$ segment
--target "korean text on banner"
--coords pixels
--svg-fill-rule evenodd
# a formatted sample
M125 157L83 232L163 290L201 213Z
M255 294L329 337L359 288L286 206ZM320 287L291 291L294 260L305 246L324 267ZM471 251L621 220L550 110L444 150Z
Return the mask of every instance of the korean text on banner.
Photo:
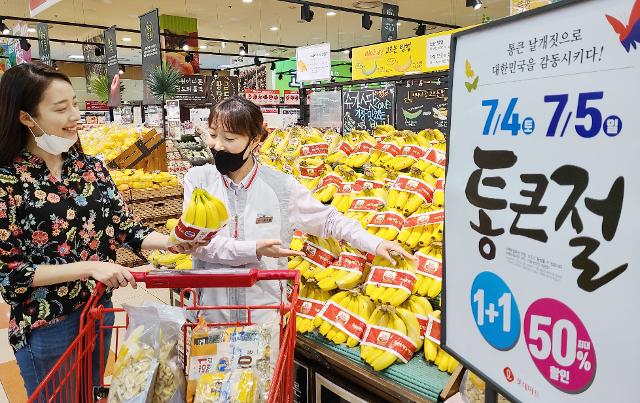
M557 3L454 36L450 109L450 135L446 189L444 295L444 347L500 388L512 401L573 402L629 401L628 390L611 385L633 385L640 354L637 344L639 305L631 298L640 280L636 209L640 196L637 150L640 121L636 100L640 81L640 0L588 0ZM602 164L604 156L614 163Z
M300 82L310 81L327 80L331 78L331 60L330 43L323 43L321 44L296 48L296 63L297 81Z

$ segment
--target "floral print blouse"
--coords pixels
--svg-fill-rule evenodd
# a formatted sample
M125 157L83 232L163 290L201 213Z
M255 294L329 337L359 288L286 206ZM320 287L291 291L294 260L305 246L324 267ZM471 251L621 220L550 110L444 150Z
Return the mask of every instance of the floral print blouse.
M35 270L38 265L52 265L88 261L115 261L117 249L121 244L135 250L140 250L142 242L151 231L135 222L127 210L106 168L101 161L72 149L64 157L61 180L52 175L43 161L38 157L25 151L15 158L13 165L0 167L0 292L5 301L11 305L11 314L8 332L10 343L15 351L25 346L32 330L59 320L86 303L95 286L95 280L87 279L34 288L32 283Z

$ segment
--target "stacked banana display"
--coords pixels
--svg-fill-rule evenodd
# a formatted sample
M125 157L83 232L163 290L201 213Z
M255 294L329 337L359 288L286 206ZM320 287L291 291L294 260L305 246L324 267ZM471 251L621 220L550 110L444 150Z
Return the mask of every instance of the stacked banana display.
M297 315L296 324L296 329L298 333L303 334L310 332L316 328L314 321L317 314L322 308L324 304L331 296L330 292L319 288L316 284L314 280L310 280L300 286L300 292L296 311Z
M457 362L440 349L434 335L425 335L430 318L439 318L439 298L442 288L442 248L444 228L444 196L446 156L445 135L438 130L398 131L388 124L375 127L372 133L356 130L343 136L330 130L321 135L316 129L296 127L289 130L272 132L262 148L261 161L279 170L292 174L312 191L315 198L360 223L368 232L384 239L397 241L417 259L413 262L400 259L396 266L379 257L373 258L343 242L300 234L295 235L291 243L291 249L305 251L306 258L296 257L290 260L289 268L301 271L305 300L320 301L304 305L305 312L318 314L298 317L297 332L306 333L317 327L320 333L336 344L361 345L361 357L376 370L381 370L397 362L405 362L423 348L426 359L445 371L454 371ZM309 168L321 170L320 176L310 175ZM319 302L325 304L318 313Z
M424 339L424 354L426 360L433 363L442 371L452 373L459 364L457 360L456 360L440 347L440 343L439 340L440 336L438 333L435 338L427 335ZM429 314L429 319L433 321L434 320L439 324L441 311L437 310ZM439 329L439 325L436 327Z
M370 317L375 308L374 303L366 296L362 294L358 288L348 291L342 291L335 294L329 299L319 314L315 317L314 324L323 336L337 344L345 344L350 347L355 347L360 341L364 333L367 322L366 318Z
M192 259L191 255L181 254L168 253L159 251L153 251L148 258L148 262L152 264L155 268L160 269L188 270L192 269Z
M225 205L218 199L210 195L205 189L195 188L189 203L181 218L184 223L201 228L211 229L215 230L223 227L228 222L229 216Z

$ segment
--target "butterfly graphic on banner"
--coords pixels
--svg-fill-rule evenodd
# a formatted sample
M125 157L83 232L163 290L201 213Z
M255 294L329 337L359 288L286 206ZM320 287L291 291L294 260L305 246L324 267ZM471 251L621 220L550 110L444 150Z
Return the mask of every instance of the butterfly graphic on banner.
M607 20L619 36L621 43L627 52L630 52L631 48L637 49L637 44L640 44L640 0L636 0L632 8L628 24L626 25L616 18L607 14L605 16Z

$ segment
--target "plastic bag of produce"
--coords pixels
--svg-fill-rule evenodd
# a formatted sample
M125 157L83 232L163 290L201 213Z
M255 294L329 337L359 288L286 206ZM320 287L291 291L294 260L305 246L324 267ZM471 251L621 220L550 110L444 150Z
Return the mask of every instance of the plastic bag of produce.
M118 358L115 364L108 399L109 403L151 403L153 395L153 385L156 377L158 366L158 361L156 357L156 352L158 348L158 337L159 329L157 317L157 310L153 307L136 307L124 306L129 318L129 326L126 333L124 342L119 352Z
M198 324L192 331L190 346L190 355L187 390L187 402L193 402L199 380L203 375L230 372L240 369L253 369L254 373L264 384L263 397L267 395L279 352L279 322L275 321L263 324L240 327L218 327L208 328L204 318L200 318Z
M257 403L265 401L261 392L264 386L254 370L238 370L229 372L222 372L211 374L205 374L201 376L197 384L194 403L225 402L244 403Z
M185 315L186 311L184 309L161 304L157 304L145 302L144 306L150 306L156 308L159 331L157 335L159 347L157 351L158 368L155 382L153 388L153 394L152 403L182 403L185 401L186 389L186 381L184 372L179 359L178 346L182 333L182 328L186 320Z

